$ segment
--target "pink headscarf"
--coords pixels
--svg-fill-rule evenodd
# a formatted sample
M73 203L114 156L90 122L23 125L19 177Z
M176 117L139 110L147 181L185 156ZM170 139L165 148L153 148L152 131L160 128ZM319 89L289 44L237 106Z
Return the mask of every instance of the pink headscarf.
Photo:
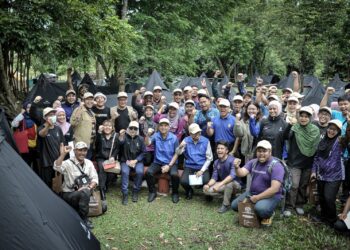
M64 136L68 131L70 127L70 123L66 122L66 121L65 119L63 123L60 123L57 119L56 125L58 125L61 129L63 133ZM66 114L64 109L62 108L58 108L57 107L56 112L57 117L59 113L62 112L65 114Z

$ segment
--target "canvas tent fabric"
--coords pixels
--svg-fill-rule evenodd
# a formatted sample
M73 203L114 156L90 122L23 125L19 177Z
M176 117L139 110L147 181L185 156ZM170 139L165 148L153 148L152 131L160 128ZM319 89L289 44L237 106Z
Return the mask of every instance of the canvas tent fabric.
M256 71L249 80L247 84L247 87L255 87L256 85L256 78L260 77L260 74Z
M57 99L58 96L65 96L66 89L62 87L55 83L51 83L43 74L41 74L37 82L30 91L27 96L25 100L25 101L32 102L35 98L36 96L40 96L43 98L42 103L46 106L51 106L53 102Z
M196 86L199 88L197 89L202 89L202 85L201 83L203 79L205 80L207 88L208 91L210 96L213 96L212 91L212 86L210 81L207 77L205 73L204 72L198 77L184 77L180 83L177 87L183 90L186 86ZM220 93L220 90L219 91Z
M314 76L305 75L303 78L303 84L304 88L303 93L304 97L302 102L302 106L307 106L313 104L317 104L319 105L325 93L325 89L319 80L319 79Z
M74 85L78 85L82 79L79 73L75 70L74 70L73 74L71 76L72 80L72 84Z
M38 250L43 249L55 249L59 250L64 249L100 249L100 243L91 232L84 226L83 222L77 212L62 199L50 190L22 159L10 146L3 137L0 137L0 195L1 199L0 212L0 226L3 230L0 239L0 246L9 249L34 249Z
M335 89L335 93L329 97L329 101L328 99L329 104L332 102L337 102L337 99L341 96L345 94L345 87L347 83L344 82L340 79L339 74L335 74L335 75L332 81L331 80L327 86L328 87L332 87Z
M169 90L167 86L166 86L161 78L160 74L155 70L153 70L152 74L150 76L147 81L145 85L146 90L151 91L153 91L154 86L159 86L164 90Z
M13 138L13 134L7 119L6 116L5 110L0 106L0 136L4 137L11 147L17 152L18 152L18 150L15 142Z
M278 82L278 88L282 89L286 88L290 88L293 89L293 85L294 83L293 79L292 74L289 74L289 75Z
M95 84L89 74L85 73L84 77L79 84L79 85L76 86L76 90L77 94L79 92L77 91L80 85L85 84L88 86L88 91L94 94L97 92L97 86L96 88Z

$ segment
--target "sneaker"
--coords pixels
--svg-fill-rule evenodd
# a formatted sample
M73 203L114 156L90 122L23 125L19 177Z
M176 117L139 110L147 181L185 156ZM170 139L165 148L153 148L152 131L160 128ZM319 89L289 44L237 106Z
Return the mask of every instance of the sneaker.
M178 203L179 201L179 195L177 193L173 193L175 194L172 194L172 202L174 203Z
M290 217L292 214L290 210L286 210L283 212L283 216L286 217Z
M223 205L218 209L218 213L224 213L228 211L229 210L229 206Z
M303 208L298 208L300 207L296 208L296 213L299 215L304 215L304 211Z
M186 192L186 198L187 200L191 200L193 197L193 189L192 188L187 191L189 192Z
M270 218L264 219L261 220L261 225L264 226L268 227L271 226L273 219L273 218L275 214L275 211Z

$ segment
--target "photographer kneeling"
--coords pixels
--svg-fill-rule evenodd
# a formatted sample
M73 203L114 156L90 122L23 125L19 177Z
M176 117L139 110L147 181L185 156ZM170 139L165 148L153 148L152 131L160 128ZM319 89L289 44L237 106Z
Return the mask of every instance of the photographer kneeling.
M74 149L75 157L64 161L65 156L71 149L71 147L65 146L62 143L60 149L60 154L59 158L55 162L53 168L64 176L64 181L62 185L62 198L76 210L84 221L86 225L89 229L93 228L92 224L87 218L89 210L89 203L92 190L97 186L98 182L98 176L93 164L90 160L84 158L87 156L88 147L85 142L77 142Z

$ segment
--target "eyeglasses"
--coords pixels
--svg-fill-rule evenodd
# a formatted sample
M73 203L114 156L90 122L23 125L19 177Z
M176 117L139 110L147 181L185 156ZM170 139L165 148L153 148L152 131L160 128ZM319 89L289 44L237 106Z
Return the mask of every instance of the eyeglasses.
M129 130L133 130L137 131L139 129L136 127L129 127Z

